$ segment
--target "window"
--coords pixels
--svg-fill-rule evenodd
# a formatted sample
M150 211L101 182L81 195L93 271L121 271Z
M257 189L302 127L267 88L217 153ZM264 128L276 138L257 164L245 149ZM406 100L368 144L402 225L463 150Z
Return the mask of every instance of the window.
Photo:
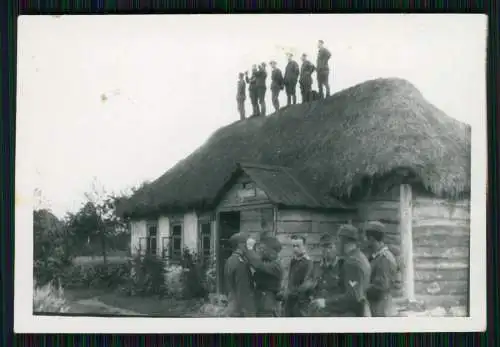
M211 223L208 221L199 224L198 245L198 249L199 255L204 265L209 261L211 252Z
M172 260L180 260L182 256L182 225L180 224L173 224L171 227L171 233L170 252L170 256Z
M157 255L157 251L158 249L157 245L158 233L158 227L157 222L150 222L152 223L148 223L147 230L147 253L153 255Z

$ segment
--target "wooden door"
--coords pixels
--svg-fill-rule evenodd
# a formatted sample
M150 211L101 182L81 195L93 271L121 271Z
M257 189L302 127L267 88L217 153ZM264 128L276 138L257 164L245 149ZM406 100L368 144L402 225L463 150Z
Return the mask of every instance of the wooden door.
M221 293L226 293L226 289L224 283L224 268L226 261L232 253L233 250L229 240L232 235L240 231L240 212L221 212L219 215L219 223L218 252L217 256L218 264L218 282L219 288Z

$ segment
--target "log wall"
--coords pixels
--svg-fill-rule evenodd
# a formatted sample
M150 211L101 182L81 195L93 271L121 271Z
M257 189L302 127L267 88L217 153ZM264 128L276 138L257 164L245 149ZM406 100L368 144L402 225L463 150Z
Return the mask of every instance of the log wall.
M401 239L399 223L400 221L400 190L399 186L394 186L392 189L382 194L375 196L367 196L357 204L358 210L358 214L356 220L353 224L359 227L365 222L370 221L379 221L385 225L387 233L385 241L389 248L395 256L399 266L402 267L401 258ZM402 296L402 290L395 287L393 295L396 297ZM401 279L401 270L398 273L398 279Z
M469 267L470 221L470 201L453 202L421 195L414 193L413 204L413 238L415 281L415 292L417 299L430 297L436 302L447 302L454 298L454 304L465 304L468 299Z
M321 250L319 246L321 235L328 232L335 236L338 230L340 225L352 222L356 217L355 212L323 212L300 210L291 210L283 209L277 211L276 224L276 235L282 244L282 250L280 254L280 258L284 271L284 286L286 286L290 262L293 255L291 243L291 237L294 235L300 235L306 237L306 245L309 256L315 260L319 260L321 255Z

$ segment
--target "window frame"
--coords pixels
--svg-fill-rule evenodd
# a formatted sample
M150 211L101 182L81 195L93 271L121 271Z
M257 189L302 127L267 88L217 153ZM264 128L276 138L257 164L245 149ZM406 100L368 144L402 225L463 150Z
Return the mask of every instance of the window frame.
M212 243L213 239L212 222L210 219L202 219L198 221L197 248L198 256L203 264L209 261L212 254ZM205 237L209 236L208 237L208 251L209 252L205 253L206 249L203 248L203 242ZM208 234L203 232L203 225L208 225Z
M146 223L146 248L145 252L148 254L155 256L158 256L158 244L159 224L157 220L151 220ZM155 235L151 236L150 230L151 226L155 228ZM152 239L155 239L156 247L151 247Z
M184 243L183 230L184 226L182 222L180 221L175 221L170 224L169 256L170 260L176 261L180 261L182 259L183 249L183 241ZM174 252L175 239L179 239L180 241L180 248L179 250ZM180 227L180 235L174 235L174 228L176 227Z

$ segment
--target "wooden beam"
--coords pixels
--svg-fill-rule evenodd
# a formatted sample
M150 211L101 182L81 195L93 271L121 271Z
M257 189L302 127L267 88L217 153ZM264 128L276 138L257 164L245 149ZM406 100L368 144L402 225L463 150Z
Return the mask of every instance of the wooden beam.
M214 251L216 270L216 293L219 294L221 293L220 283L222 274L221 272L220 259L220 239L219 241L220 235L220 214L218 211L215 216L216 216L215 220L214 237L215 244L214 245Z
M412 228L412 189L410 185L406 184L400 184L400 220L401 246L401 257L403 269L402 268L403 284L403 296L409 301L415 301L415 287L414 274L413 251Z

